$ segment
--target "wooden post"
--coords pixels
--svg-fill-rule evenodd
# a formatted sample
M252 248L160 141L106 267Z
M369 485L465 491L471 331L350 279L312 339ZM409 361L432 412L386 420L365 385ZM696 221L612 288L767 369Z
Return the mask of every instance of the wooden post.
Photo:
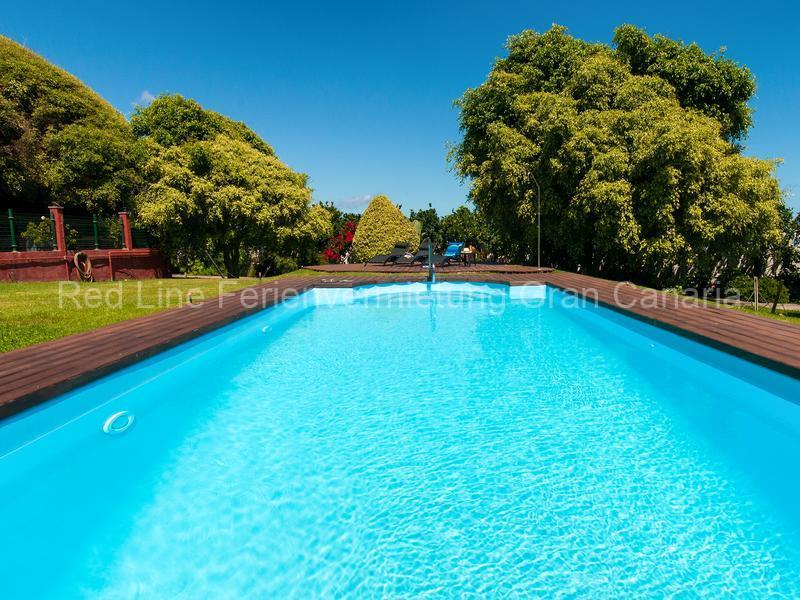
M132 237L130 223L128 213L125 211L121 211L119 215L121 219L123 230L123 243L124 249L131 250L133 249Z
M65 253L66 251L66 242L64 228L63 208L59 205L55 204L48 207L49 208L55 234L56 250Z

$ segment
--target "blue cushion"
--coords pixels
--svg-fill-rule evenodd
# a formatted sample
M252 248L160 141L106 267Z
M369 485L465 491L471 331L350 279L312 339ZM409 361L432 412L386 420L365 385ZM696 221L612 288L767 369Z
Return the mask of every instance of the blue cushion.
M444 255L450 257L460 254L461 249L464 245L460 243L450 243L447 248Z

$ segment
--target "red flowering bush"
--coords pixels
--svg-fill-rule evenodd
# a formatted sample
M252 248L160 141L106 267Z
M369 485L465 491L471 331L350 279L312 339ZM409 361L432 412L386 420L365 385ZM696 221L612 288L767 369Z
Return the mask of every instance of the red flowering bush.
M339 233L333 236L330 241L327 248L322 253L323 259L331 263L336 263L340 262L345 254L351 249L356 227L356 223L352 221L347 221L343 226Z

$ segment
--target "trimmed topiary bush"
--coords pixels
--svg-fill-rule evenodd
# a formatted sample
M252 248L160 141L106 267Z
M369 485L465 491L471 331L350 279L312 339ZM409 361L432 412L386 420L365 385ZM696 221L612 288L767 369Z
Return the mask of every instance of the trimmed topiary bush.
M413 225L391 201L388 197L381 195L374 197L359 221L353 241L353 252L356 262L365 262L377 255L389 253L397 243L409 244L409 251L413 252L418 249L420 236Z

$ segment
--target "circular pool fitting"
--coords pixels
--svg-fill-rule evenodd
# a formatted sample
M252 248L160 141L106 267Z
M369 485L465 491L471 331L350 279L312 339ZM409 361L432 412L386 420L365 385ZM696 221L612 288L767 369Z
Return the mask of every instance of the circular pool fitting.
M134 415L126 411L120 411L107 418L102 427L103 432L109 435L120 435L126 432L133 426L135 419Z

